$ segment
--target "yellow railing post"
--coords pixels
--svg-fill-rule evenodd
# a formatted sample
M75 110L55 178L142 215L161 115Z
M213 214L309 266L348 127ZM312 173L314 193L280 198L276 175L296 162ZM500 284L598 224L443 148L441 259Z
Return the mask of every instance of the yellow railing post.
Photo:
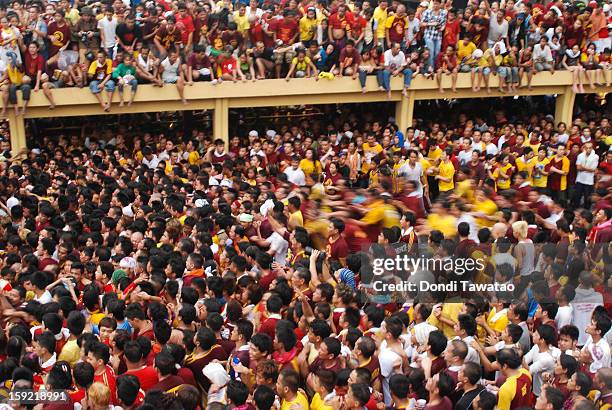
M225 143L226 149L229 149L229 103L228 99L224 98L219 98L215 100L214 116L213 121L213 127L214 139L221 138Z
M25 121L24 117L20 115L15 115L14 109L8 109L8 117L10 133L10 139L12 154L14 156L21 151L26 148L27 144L26 142Z
M403 96L400 101L396 102L395 113L395 119L400 131L403 133L406 133L406 129L412 126L414 106L415 104L415 91L409 89L407 97Z
M563 94L558 94L556 99L555 106L555 121L556 125L562 122L569 126L573 120L573 109L576 95L573 90L571 86L565 86Z

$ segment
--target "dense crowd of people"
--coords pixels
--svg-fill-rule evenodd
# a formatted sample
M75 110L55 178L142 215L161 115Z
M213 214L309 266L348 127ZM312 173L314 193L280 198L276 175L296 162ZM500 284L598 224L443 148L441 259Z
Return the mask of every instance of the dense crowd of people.
M464 114L443 122L424 121L402 131L393 122L377 121L375 114L310 120L232 137L228 146L196 130L190 135L164 132L125 134L45 137L26 152L12 157L8 140L0 140L0 359L0 395L3 408L57 410L159 409L358 410L364 409L473 410L575 410L609 409L612 404L611 329L612 282L612 127L607 118L577 117L572 124L555 124L550 116L510 119L500 110L490 122ZM435 262L377 271L378 262L400 258ZM43 392L64 392L67 397L50 402ZM462 286L487 285L478 293ZM19 392L37 393L27 401ZM471 258L479 264L458 264Z
M3 2L0 8L0 76L2 83L3 115L11 103L18 115L23 114L33 91L43 91L52 109L56 106L52 90L64 87L89 87L105 111L110 110L113 95L117 90L121 106L132 104L139 84L175 84L182 101L186 104L184 89L198 81L208 81L215 84L225 81L255 81L266 78L332 78L346 76L359 80L364 93L367 75L376 76L379 89L390 94L390 78L403 76L404 94L417 74L436 80L441 93L443 77L451 77L451 88L455 92L458 73L471 73L473 91L490 90L490 75L499 77L499 91L513 93L521 86L531 87L532 75L542 71L568 70L572 72L574 92L584 92L585 82L591 87L610 84L612 15L609 3L553 0L544 3L507 0L490 3L486 0L435 0L404 4L398 1L287 1L178 1L127 1L81 2L36 0ZM21 91L22 101L20 108L17 91Z

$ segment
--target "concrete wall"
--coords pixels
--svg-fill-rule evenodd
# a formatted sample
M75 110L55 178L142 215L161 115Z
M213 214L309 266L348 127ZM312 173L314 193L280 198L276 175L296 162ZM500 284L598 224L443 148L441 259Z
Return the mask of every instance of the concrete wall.
M41 91L33 93L24 119L37 118L120 114L125 113L211 109L215 111L213 121L214 137L228 140L229 108L339 103L368 103L388 100L386 93L378 91L376 79L371 76L367 82L367 92L363 94L358 80L346 77L331 80L293 79L289 82L274 79L234 83L230 82L214 85L207 83L196 83L192 86L186 86L185 95L190 104L182 105L175 85L166 85L162 88L149 85L140 85L131 107L114 105L109 113L104 112L88 88L66 88L52 91L57 107L49 111L47 101ZM470 74L459 74L456 94L450 91L450 77L443 78L444 94L439 93L436 82L419 76L412 82L407 98L401 94L403 82L401 77L393 78L391 84L392 92L390 100L396 102L396 117L401 130L411 125L415 100L446 98L468 98L508 96L497 91L498 77L491 75L491 95L484 90L476 93L471 90ZM542 72L533 77L532 90L520 89L518 95L557 95L555 120L571 123L575 95L571 88L571 72L558 71L553 74ZM23 116L15 116L13 110L9 110L12 148L16 152L26 146L26 133ZM612 87L601 86L592 91L604 94L611 91ZM118 96L115 92L114 101L118 101Z

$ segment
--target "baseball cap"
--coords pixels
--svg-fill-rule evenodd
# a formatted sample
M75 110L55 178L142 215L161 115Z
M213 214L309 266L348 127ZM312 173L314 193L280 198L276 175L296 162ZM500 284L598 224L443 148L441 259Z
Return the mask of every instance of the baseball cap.
M119 266L124 269L135 269L136 267L136 261L134 258L130 257L125 257L121 259Z

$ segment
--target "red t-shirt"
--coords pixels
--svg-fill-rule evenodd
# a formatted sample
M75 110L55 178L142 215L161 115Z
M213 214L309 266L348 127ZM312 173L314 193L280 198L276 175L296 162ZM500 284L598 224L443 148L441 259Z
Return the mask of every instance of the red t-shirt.
M277 323L279 319L275 318L267 318L261 325L259 332L267 334L274 340L276 323Z
M354 24L353 19L351 14L347 12L344 17L340 17L338 13L332 14L329 19L329 26L333 29L341 29L350 30L351 26Z
M104 373L94 375L94 382L99 382L105 384L110 389L111 393L111 401L113 404L117 404L116 383L116 378L113 369L107 365Z
M131 374L137 377L140 382L140 386L142 390L146 392L158 383L159 381L157 373L153 367L154 366L146 366L142 368L135 370L129 370L124 374Z
M30 53L26 53L25 60L25 74L27 75L35 82L38 71L44 72L45 68L45 61L43 57L39 54L34 58Z
M274 25L275 32L278 39L282 40L284 44L291 44L293 39L297 34L299 30L299 24L294 20L288 20L284 18L276 21Z
M182 28L181 32L183 45L188 43L189 34L195 32L195 27L193 19L191 15L187 14L183 18L179 13L176 17L176 24L182 24Z
M237 66L237 64L236 60L232 57L228 58L226 58L221 64L221 68L222 74L228 74L232 75L234 70Z

